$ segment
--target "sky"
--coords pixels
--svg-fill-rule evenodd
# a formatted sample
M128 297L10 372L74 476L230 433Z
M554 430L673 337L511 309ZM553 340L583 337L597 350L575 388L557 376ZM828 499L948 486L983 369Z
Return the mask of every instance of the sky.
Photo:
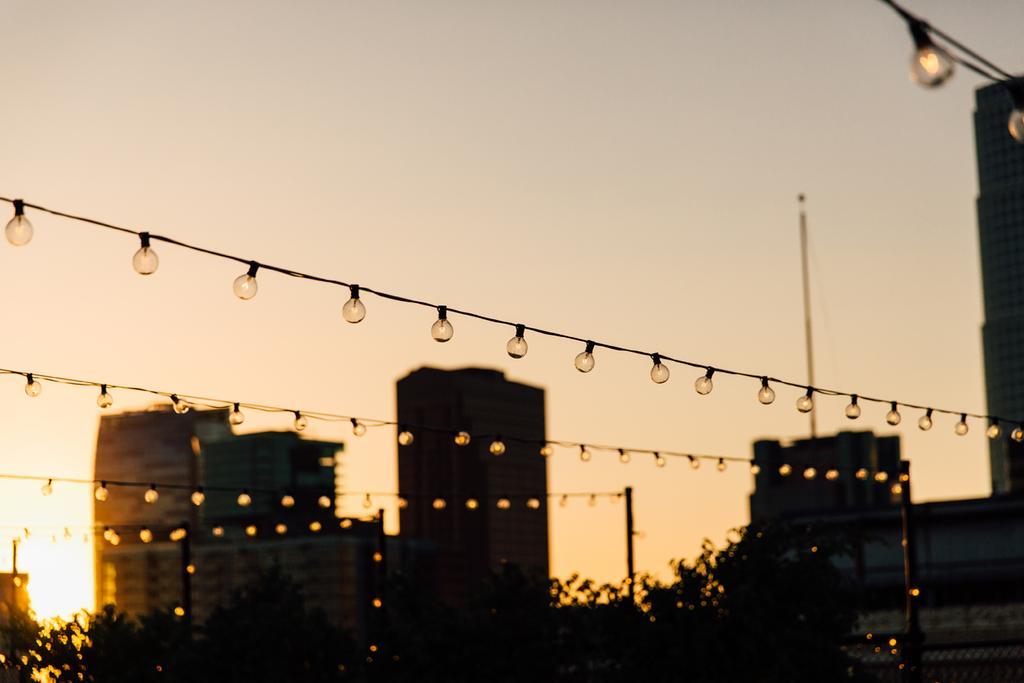
M4 106L0 111L0 194L367 286L709 364L805 381L796 195L808 195L818 385L971 411L984 411L972 113L976 77L961 70L945 88L928 92L909 82L910 39L902 22L879 2L469 2L143 2L38 3L5 1ZM431 312L367 297L368 318L357 326L341 320L344 290L261 272L259 296L242 303L230 291L239 266L159 244L159 272L142 278L130 268L137 240L34 212L35 238L26 248L0 244L6 325L0 367L248 401L386 418L394 416L394 382L419 365L494 367L546 390L551 438L748 457L754 439L805 437L808 421L792 406L799 393L780 389L775 405L760 406L751 381L719 376L709 397L694 393L695 372L676 366L668 383L654 386L646 359L599 351L595 371L583 376L571 366L577 344L531 336L528 357L512 361L503 350L512 330L454 317L455 338L443 346L430 340ZM672 558L693 558L705 537L717 543L748 518L749 472L618 461L607 454L585 464L563 451L548 464L551 491L636 490L637 569L665 577ZM66 485L44 499L36 483L0 482L0 542L25 526L56 529L34 533L19 555L37 612L47 616L93 605L89 544L62 540L62 527L91 522L90 490ZM99 413L91 390L47 385L39 398L26 398L19 377L0 378L0 472L90 477ZM909 418L895 430L884 423L885 406L866 406L857 428L899 433L914 470L916 500L988 495L991 485L982 427L955 438L952 418L921 434ZM551 508L551 571L617 581L625 574L622 504ZM1017 66L1024 4L999 0L978 4L917 0L908 6L1011 70ZM343 426L312 426L313 436L345 440L344 486L357 490L394 490L397 480L393 434L377 431L355 440ZM842 398L819 399L820 431L848 428ZM246 428L287 428L290 419L249 417ZM149 399L120 392L115 409L143 407ZM11 560L1 543L0 569Z

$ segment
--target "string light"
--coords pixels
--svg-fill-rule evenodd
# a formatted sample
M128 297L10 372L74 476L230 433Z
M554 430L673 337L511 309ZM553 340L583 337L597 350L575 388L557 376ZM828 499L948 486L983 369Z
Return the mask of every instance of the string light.
M214 537L223 537L224 533L224 529L221 525L217 525L212 528L211 532Z
M32 373L28 373L26 376L26 384L24 390L27 396L32 397L37 397L41 394L42 386L38 381L36 381Z
M370 494L366 493L362 502L362 506L367 509L372 508L372 500Z
M139 532L139 537L142 542L147 544L152 542L154 538L153 532L147 527L143 527Z
M808 387L805 394L799 397L796 402L797 410L802 413L809 413L813 408L813 396L814 390L812 387Z
M344 319L348 322L354 324L361 322L366 317L366 309L360 298L360 288L358 284L354 284L350 286L350 299L342 306L342 314Z
M319 507L327 509L333 507L333 501L329 496L323 495L318 498L318 503Z
M921 20L909 20L909 29L915 45L915 51L911 59L911 80L925 87L934 88L943 84L953 75L954 63L952 58L946 50L934 44L927 31L927 27Z
M479 506L479 502L474 498L468 498L465 502L465 507L469 510L476 510Z
M933 412L933 408L927 408L925 414L919 419L918 423L919 429L923 431L927 431L931 429L933 424L932 416Z
M320 532L322 528L321 522L315 520L309 523L309 530L314 533Z
M275 527L276 534L283 535L287 532L287 528L286 524L282 523L276 523Z
M700 460L689 454L688 458L691 469L699 469L700 465Z
M961 414L960 419L954 426L954 431L956 435L962 436L967 434L969 430L968 422L967 424L966 419L966 414Z
M447 318L447 307L442 305L437 307L438 319L433 324L431 328L431 335L434 340L441 343L447 342L453 337L454 333L453 327Z
M871 475L866 468L858 468L855 473L855 477L859 480L865 480Z
M289 508L294 507L295 503L295 499L292 495L285 493L281 498L280 502L281 506L285 508Z
M1002 432L999 422L998 418L992 418L986 431L986 435L991 439L998 439Z
M48 478L47 482L42 485L41 490L41 494L44 496L48 496L52 495L53 491L53 480Z
M258 532L256 525L250 524L245 527L245 534L250 537L255 537Z
M405 428L401 426L397 439L399 445L403 446L407 446L411 445L414 441L414 436L412 432Z
M176 394L173 394L169 397L172 402L172 406L175 413L180 414L185 414L189 412L190 408L189 404L185 401L179 398Z
M585 350L576 355L574 361L574 365L577 370L582 373L589 373L595 366L595 358L593 352L596 345L592 340L585 343Z
M695 390L699 395L708 395L713 389L713 383L712 378L715 372L714 367L708 367L704 375L700 376L696 379L694 384Z
M95 500L99 502L104 502L108 499L109 495L109 491L107 488L105 481L101 481L99 485L95 488L94 493Z
M197 487L193 492L190 497L192 504L197 507L201 506L204 502L206 497L204 492L203 487Z
M579 458L582 462L586 462L590 461L592 456L590 452L585 445L581 444L579 447Z
M749 469L752 475L756 476L760 473L761 469L760 465L755 462L751 461Z
M441 498L435 498L432 502L432 507L436 510L444 510L447 505L445 499Z
M566 506L568 502L568 496L563 494L559 499L559 507L566 507Z
M654 453L655 463L656 467L661 468L665 467L666 461L665 459L660 453L656 452Z
M726 462L725 462L724 458L719 458L716 467L719 472L724 472L727 468Z
M884 471L880 471L875 473L874 477L875 481L881 483L885 483L888 479L888 473Z
M862 411L858 403L858 394L851 394L851 402L845 407L845 415L849 420L854 420L860 417Z
M1007 83L1013 103L1013 107L1009 116L1007 124L1008 129L1011 136L1017 143L1024 144L1024 82L1018 79Z
M149 504L155 504L159 498L159 494L157 488L155 484L151 484L149 489L145 492L143 497L145 502Z
M668 381L670 374L669 368L661 362L661 356L657 353L651 354L652 366L650 373L651 380L657 384L662 384Z
M547 458L551 457L553 455L554 451L553 447L549 444L545 444L540 448L539 453L542 457Z
M239 494L236 499L237 505L241 507L246 507L250 506L252 502L252 498L248 490L244 489Z
M1011 432L1011 437L1014 441L1019 442L1024 441L1024 425L1019 425Z
M588 506L592 507L596 506L597 499L596 494L590 494L588 497Z
M784 477L789 476L792 472L792 466L787 463L783 463L778 470L779 474Z
M357 437L361 437L366 434L367 427L355 418L351 418L350 421L352 427L352 431L353 435Z
M14 215L10 221L6 224L5 231L5 236L8 242L15 246L22 246L26 245L31 241L34 230L32 224L24 214L24 202L20 199L16 199L12 201L14 208Z
M154 273L158 269L159 263L159 259L156 253L150 245L150 234L147 232L139 232L140 243L140 247L134 254L132 258L132 266L137 273L143 275L149 275Z
M886 422L890 425L895 426L899 424L901 420L901 416L898 410L898 406L896 401L892 401L890 404L890 409L886 416Z
M526 506L530 509L536 510L541 507L541 503L540 499L533 497L535 498L529 498L526 502Z
M505 444L500 437L496 437L489 445L489 451L492 455L497 456L501 456L506 452L506 448Z
M628 464L631 459L630 453L622 448L618 449L619 455L619 459L620 463L624 464Z
M525 325L516 323L514 336L507 341L506 349L509 356L515 359L523 358L527 353L528 349L528 345L525 339Z
M302 414L301 411L295 410L293 412L294 416L293 425L293 429L300 432L306 429L308 425L308 420L305 415Z
M816 478L817 472L816 468L812 466L808 466L803 470L803 475L806 480L812 480Z
M230 425L237 426L245 422L245 416L240 408L240 404L236 401L233 405L228 417Z
M829 468L825 474L825 478L830 481L834 481L838 479L840 475L839 471L834 468Z
M773 403L776 397L775 392L769 385L769 381L767 377L761 377L761 386L757 394L757 398L760 403L764 405L769 405Z
M508 499L503 497L498 499L496 503L496 507L501 510L507 510L511 508L511 501Z
M240 300L250 300L257 294L258 286L256 276L261 264L251 260L247 272L237 277L233 283L233 292Z

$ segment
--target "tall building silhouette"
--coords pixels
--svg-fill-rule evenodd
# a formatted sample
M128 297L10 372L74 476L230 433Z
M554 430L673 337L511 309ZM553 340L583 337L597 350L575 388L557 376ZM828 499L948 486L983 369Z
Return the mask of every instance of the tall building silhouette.
M397 382L397 420L405 425L429 424L449 428L451 433L417 431L413 444L398 447L399 490L409 503L400 512L401 535L431 541L436 547L436 581L441 598L457 603L476 590L483 578L504 562L515 563L535 575L548 577L547 464L538 447L506 439L507 452L497 457L489 452L490 438L475 438L465 446L456 445L452 437L459 429L478 434L545 440L545 396L540 388L507 380L501 371L470 368L449 371L422 367ZM538 510L528 507L523 496L535 494L541 502ZM509 509L498 509L496 499L511 495ZM439 510L434 504L434 497L445 497L447 505ZM472 497L480 506L471 509L464 503Z
M994 84L976 90L975 130L979 185L977 206L984 301L983 341L988 412L1012 419L1024 419L1024 146L1016 143L1007 132L1007 120L1012 107L1011 98L1004 85ZM1007 438L1007 434L1016 424L1004 425L1004 435L990 443L991 474L993 494L1024 490L1024 445Z

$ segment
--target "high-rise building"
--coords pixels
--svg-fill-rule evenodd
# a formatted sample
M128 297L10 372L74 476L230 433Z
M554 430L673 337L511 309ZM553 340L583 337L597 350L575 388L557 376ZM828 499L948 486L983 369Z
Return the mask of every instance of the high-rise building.
M979 185L977 206L984 301L983 341L988 412L1011 419L1024 419L1024 145L1017 144L1007 132L1007 120L1012 107L1011 97L1004 85L994 84L976 90L975 130ZM1006 436L1015 425L1004 425L1003 436L990 442L991 477L993 494L1024 490L1024 444L1015 442Z
M407 425L430 424L450 429L450 433L419 430L413 444L398 447L399 490L409 503L400 513L401 534L432 542L436 547L436 569L438 590L442 599L458 602L477 589L482 579L504 562L516 563L528 572L548 577L547 465L537 446L504 438L505 452L496 456L489 451L490 441L503 435L538 441L545 440L545 398L541 388L507 380L501 371L473 368L450 370L420 368L397 382L397 413L399 423ZM466 445L457 446L453 438L460 429L478 435ZM537 496L541 505L535 509L526 504L526 496ZM509 495L510 508L499 509L495 501ZM444 498L447 504L439 509L434 498Z

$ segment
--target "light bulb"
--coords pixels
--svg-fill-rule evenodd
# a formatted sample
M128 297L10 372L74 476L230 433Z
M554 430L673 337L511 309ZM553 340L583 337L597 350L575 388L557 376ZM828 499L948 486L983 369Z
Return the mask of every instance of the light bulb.
M991 439L998 439L1002 432L998 419L992 418L988 427L986 431L986 435Z
M1024 144L1024 106L1018 105L1012 110L1008 119L1008 130L1013 139L1018 143Z
M220 525L212 527L212 532L213 536L218 537L223 537L224 533L224 528Z
M511 501L506 498L500 498L497 500L496 507L502 510L507 510L511 508Z
M435 498L432 502L433 509L438 510L442 510L446 508L446 501L442 498Z
M886 415L886 422L890 425L895 426L899 424L901 420L901 416L898 410L898 405L896 401L890 403L890 411Z
M713 383L712 378L715 372L715 368L708 367L705 374L696 378L694 386L696 392L701 395L708 395L713 389Z
M664 457L659 453L655 453L655 463L656 467L661 468L666 465L666 461Z
M579 459L583 462L588 462L591 458L591 453L587 449L585 445L580 445Z
M355 418L351 418L350 422L352 426L352 431L353 435L357 437L361 437L366 434L367 428L364 424L360 422Z
M780 475L784 477L790 475L792 471L792 466L785 463L780 466L778 471Z
M41 384L35 379L32 373L28 373L26 376L26 384L24 390L27 396L32 397L37 397L41 394L42 388Z
M180 414L185 414L189 411L190 407L187 402L179 398L176 394L172 394L170 398L172 402L172 407L175 413Z
M453 440L456 446L465 446L469 444L471 440L471 437L469 433L464 431L459 431L461 432L456 433Z
M351 298L343 305L342 312L343 317L347 322L355 324L360 322L365 318L366 312L365 306L360 299L360 290L359 285L351 285L350 290Z
M148 275L153 273L157 270L159 263L159 259L156 253L150 246L150 236L148 232L139 233L141 246L134 254L132 260L132 266L137 273L143 275Z
M144 501L149 504L155 504L159 498L159 494L156 488L155 484L151 484L150 488L145 491L144 496Z
M553 446L546 444L540 448L539 452L541 456L547 458L552 456L554 452Z
M669 368L661 362L661 356L657 353L655 353L651 355L653 365L650 372L650 376L653 382L657 384L662 384L668 381L670 374Z
M322 524L318 521L314 520L309 525L309 530L314 533L320 532L322 528Z
M750 473L755 476L759 474L761 470L761 468L757 463L753 462L750 465Z
M933 424L932 418L932 414L933 410L930 408L928 408L923 416L919 419L918 424L919 428L923 431L927 431L931 429Z
M585 350L576 355L574 362L574 366L579 372L586 373L590 372L595 367L595 358L593 354L595 344L591 341L586 342Z
M620 463L624 464L628 464L631 459L630 453L623 449L619 449L619 459Z
M688 455L689 463L692 469L699 469L701 464L700 460L691 455Z
M1011 433L1011 437L1014 441L1019 442L1024 441L1024 425L1018 425Z
M479 504L477 500L472 498L468 498L465 503L465 507L470 510L474 510L478 508Z
M306 429L308 425L308 420L301 412L296 410L297 411L293 411L294 417L293 423L293 427L295 431L302 431Z
M109 495L109 491L106 486L106 482L102 482L95 488L94 495L95 499L99 502L104 502L108 499Z
M912 20L909 27L915 43L915 51L912 56L910 74L913 81L925 87L932 88L940 86L952 76L954 68L954 62L951 56L944 50L933 43L924 26L921 22Z
M152 531L150 529L143 527L139 533L139 537L142 542L147 544L153 541L154 536Z
M111 406L113 402L111 397L107 390L107 384L101 384L101 393L97 396L96 403L99 408L105 409Z
M883 483L888 480L888 472L880 471L875 474L874 478L876 482Z
M830 481L833 481L839 478L840 474L837 469L832 468L827 470L825 474L825 478Z
M369 493L366 493L362 502L362 506L367 509L371 508L373 504L372 499Z
M252 502L252 498L247 490L243 490L238 496L236 500L238 506L242 507L246 507L250 506Z
M403 497L398 497L396 500L399 509L406 509L408 506L408 500Z
M258 288L256 277L255 277L260 266L255 262L250 262L249 268L247 272L237 277L233 283L233 290L235 295L242 300L250 300L256 295Z
M492 455L497 456L503 455L506 451L506 446L502 440L498 437L491 442L489 446L489 451Z
M560 497L559 502L559 507L566 507L568 503L568 496L564 494Z
M119 545L121 539L119 535L115 530L111 530L109 541L112 545L116 546Z
M13 201L15 213L14 217L6 224L5 233L6 238L9 243L15 246L23 246L27 244L31 241L33 234L33 227L30 221L24 215L24 205L23 200L18 199Z
M326 509L332 507L332 500L329 496L323 495L318 498L318 505L322 508Z
M507 342L506 349L509 356L516 359L524 357L527 353L528 349L528 345L524 337L525 330L525 326L521 324L517 324L515 330L515 335Z
M813 480L817 474L817 470L812 466L808 466L803 470L803 475L806 480Z
M256 536L257 532L257 527L251 524L246 526L245 530L246 536L252 537Z
M966 419L966 414L961 414L960 420L955 424L954 429L956 435L962 436L967 434L969 430L968 422L967 424Z
M858 403L858 396L854 393L851 397L851 402L846 406L845 413L846 417L851 420L859 418L861 414L861 408Z
M859 468L855 473L855 477L859 480L866 480L869 476L869 471L865 468Z
M190 499L193 505L197 507L202 505L205 500L205 494L202 487L198 487L191 495Z
M48 478L47 482L42 485L40 489L43 496L50 496L53 492L53 480Z
M727 465L724 458L719 458L716 467L719 472L723 472L727 469Z
M407 446L411 445L414 441L414 437L413 433L404 428L400 428L400 430L397 438L399 445L403 446Z
M761 386L757 393L757 399L761 404L768 405L773 403L775 399L775 392L769 385L768 377L761 377Z
M441 343L449 341L453 337L454 331L453 327L447 319L447 310L446 306L437 306L438 316L438 320L434 322L431 328L431 335L434 340Z
M288 494L286 494L281 497L280 503L282 507L289 508L293 507L295 504L295 500L293 496Z
M796 407L799 412L804 413L810 412L813 408L813 395L814 389L808 386L806 393L798 398L796 402Z
M541 508L541 501L537 498L529 498L526 502L526 506L531 509L535 510Z
M228 417L229 423L234 426L240 425L245 421L245 416L240 409L240 403L234 403Z
M279 535L284 535L287 531L287 526L283 523L279 523L275 525L275 532Z
M591 508L592 507L596 506L597 498L596 500L596 495L592 494L588 497L588 504Z

